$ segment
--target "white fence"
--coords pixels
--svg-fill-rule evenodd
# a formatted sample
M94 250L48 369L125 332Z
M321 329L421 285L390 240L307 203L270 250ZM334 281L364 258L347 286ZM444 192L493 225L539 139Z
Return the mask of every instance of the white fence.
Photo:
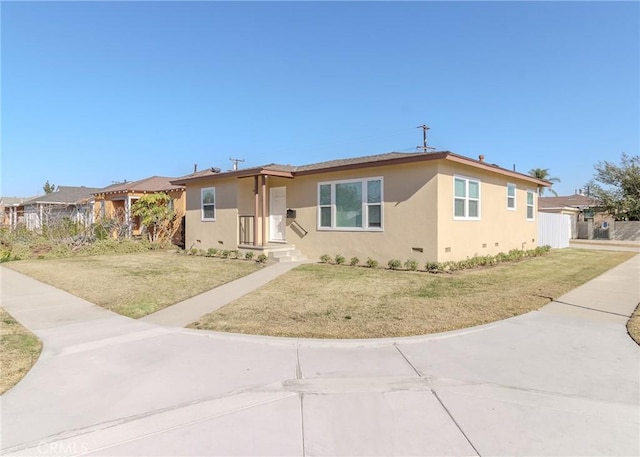
M572 230L571 225L571 216L564 214L538 212L538 246L550 245L553 248L564 248L569 247L569 242Z

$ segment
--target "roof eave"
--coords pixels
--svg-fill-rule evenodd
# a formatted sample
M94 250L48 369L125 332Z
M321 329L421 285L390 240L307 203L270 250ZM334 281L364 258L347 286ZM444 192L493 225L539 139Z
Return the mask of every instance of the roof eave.
M173 185L185 186L189 183L212 179L239 178L244 178L263 175L269 176L289 178L293 178L294 176L292 172L278 170L274 170L263 167L256 167L258 168L245 169L219 173L214 173L206 175L187 177L180 178L170 181Z
M38 201L26 202L22 205L19 206L43 205L47 204L52 205L72 205L84 203L89 201L92 199L82 199L80 200L63 202L51 201Z
M482 169L495 172L497 171L501 174L522 180L528 181L542 187L551 187L552 183L548 181L539 179L525 174L513 171L494 165L489 164L473 159L458 155L454 153L448 153L447 159L459 163L467 164Z
M279 170L273 170L266 168L262 168L257 171L246 173L239 174L235 177L240 178L244 178L258 176L268 176L288 178L290 179L294 178L294 174L291 172Z
M428 161L443 159L511 177L515 179L527 181L539 187L551 187L552 183L548 181L539 179L531 176L469 158L447 151L424 154L413 154L405 156L388 158L383 160L358 162L339 165L329 165L319 168L288 171L274 170L264 167L233 171L216 174L179 178L170 182L175 185L185 186L190 183L206 180L230 178L244 178L263 175L290 178L301 176L376 167Z
M559 206L547 207L543 207L539 205L539 209L540 211L545 210L567 210L579 212L581 209L576 207L568 206Z
M184 186L180 186L168 189L150 190L149 189L143 190L129 189L125 190L121 190L102 192L98 192L91 195L98 196L102 196L119 194L140 193L152 193L167 192L185 190Z

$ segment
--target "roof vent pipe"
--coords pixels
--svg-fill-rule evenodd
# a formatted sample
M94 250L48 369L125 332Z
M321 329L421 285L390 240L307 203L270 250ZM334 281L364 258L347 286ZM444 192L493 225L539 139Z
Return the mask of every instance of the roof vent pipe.
M194 163L194 168L193 173L196 173L197 171L197 163Z
M479 160L480 162L484 162L485 156L483 155L479 155Z

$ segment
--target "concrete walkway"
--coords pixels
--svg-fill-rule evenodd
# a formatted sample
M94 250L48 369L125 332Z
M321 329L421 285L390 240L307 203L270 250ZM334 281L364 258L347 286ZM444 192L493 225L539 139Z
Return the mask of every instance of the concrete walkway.
M212 312L229 303L261 287L277 277L304 263L309 263L309 261L275 263L253 273L176 304L144 317L140 321L162 325L183 327L197 320L202 316Z
M2 306L44 340L44 349L39 361L24 380L2 397L1 453L9 455L240 455L244 456L381 455L640 455L640 348L627 336L625 323L640 300L640 256L635 257L536 312L481 327L442 334L399 339L326 341L245 336L167 327L124 318L8 269L1 268Z

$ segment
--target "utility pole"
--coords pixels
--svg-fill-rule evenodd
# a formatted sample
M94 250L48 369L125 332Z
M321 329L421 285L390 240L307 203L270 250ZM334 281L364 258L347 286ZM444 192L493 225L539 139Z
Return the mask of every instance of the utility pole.
M423 131L423 145L416 148L422 150L422 152L429 152L429 150L436 150L434 149L436 148L427 146L427 131L431 128L424 124L422 125L417 127L417 128L421 128Z
M229 158L229 160L233 162L233 171L238 170L238 163L241 162L245 162L245 160L243 159L233 158Z

